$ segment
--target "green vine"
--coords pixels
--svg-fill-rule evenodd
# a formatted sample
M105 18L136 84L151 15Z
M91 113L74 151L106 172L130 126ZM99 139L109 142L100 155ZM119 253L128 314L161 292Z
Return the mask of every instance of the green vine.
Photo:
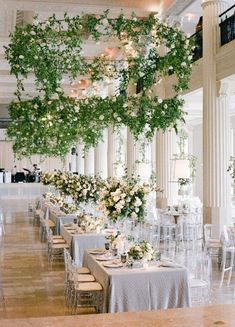
M58 20L54 15L45 22L39 22L36 17L33 24L29 24L23 27L17 27L11 37L11 42L6 48L6 57L11 67L11 74L15 74L17 81L16 95L19 102L13 102L10 107L10 115L12 122L8 130L8 136L16 142L14 149L15 153L20 156L29 156L34 153L42 153L49 156L54 155L62 156L77 139L82 139L86 149L97 144L102 137L102 132L109 124L114 126L123 124L129 127L135 138L144 133L147 140L152 139L155 129L177 128L178 121L184 122L183 101L178 96L187 87L192 68L192 50L194 46L186 36L176 28L167 25L152 14L146 19L139 19L133 14L131 19L126 19L123 13L115 19L110 19L106 10L101 16L88 15L77 16L72 18L65 14L63 20ZM91 81L103 81L108 78L119 81L119 86L116 94L111 98L94 97L83 100L73 100L65 95L62 85L65 75L69 78L71 83L76 80L78 76L88 76ZM95 41L110 38L114 38L119 42L120 60L112 60L107 56L96 57L92 60L87 60L82 53L83 41L90 37ZM152 95L151 89L155 82L173 73L177 76L177 82L173 87L176 94L173 98L163 99ZM55 105L58 101L61 107L69 108L68 118L61 117L61 112L53 110L53 118L47 126L44 120L46 110L51 110L50 100ZM24 81L32 72L35 77L35 86L39 96L30 100L24 100L27 93ZM136 96L127 96L127 88L130 83L136 84L141 79L144 90ZM32 128L22 126L29 124L33 126L37 125L31 137ZM160 49L163 45L166 49L166 54L162 57ZM65 119L64 129L62 123L58 123L61 119ZM55 131L51 140L51 131L54 127ZM35 104L39 103L39 108L35 109ZM30 113L34 113L31 119Z

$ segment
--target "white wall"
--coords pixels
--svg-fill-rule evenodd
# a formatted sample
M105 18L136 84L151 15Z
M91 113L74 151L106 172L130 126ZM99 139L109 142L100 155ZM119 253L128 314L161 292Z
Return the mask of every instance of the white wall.
M14 159L14 155L13 153L12 146L13 142L0 140L0 168L5 168L6 170L11 171L14 165L16 165L18 171L22 171L23 168L28 168L26 169L32 170L33 169L32 165L36 163L37 164L39 165L42 171L53 171L54 169L67 170L68 170L68 158L65 159L65 162L63 162L58 158L47 158L42 162L41 163L42 158L39 158L41 157L37 155L30 157L32 158L23 158L22 160L18 160Z

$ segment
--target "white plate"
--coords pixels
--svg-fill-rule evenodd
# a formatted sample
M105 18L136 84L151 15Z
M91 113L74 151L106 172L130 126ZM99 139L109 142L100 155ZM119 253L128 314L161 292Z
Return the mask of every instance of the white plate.
M111 261L115 259L115 258L111 256L101 255L103 256L98 256L97 255L96 260L101 261Z
M105 252L105 249L94 249L88 252L91 254L96 255L100 255L105 254L106 250Z
M103 263L103 266L107 268L119 268L123 267L123 265L120 261L120 263L115 263L109 262L111 263L106 262L108 263Z

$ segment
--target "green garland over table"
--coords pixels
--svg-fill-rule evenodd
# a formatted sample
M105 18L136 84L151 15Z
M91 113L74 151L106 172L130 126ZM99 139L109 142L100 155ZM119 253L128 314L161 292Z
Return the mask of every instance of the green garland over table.
M101 16L87 15L76 16L72 18L65 14L63 20L57 19L54 15L45 22L40 22L35 18L34 23L21 27L17 27L11 37L11 42L6 48L6 55L11 67L11 74L15 74L17 81L17 89L16 94L19 100L10 103L10 116L12 121L8 129L8 136L15 141L14 151L18 157L39 154L50 156L63 156L67 154L72 144L78 140L82 140L86 149L97 144L101 140L103 129L110 125L116 126L124 124L129 127L136 138L144 133L147 139L151 139L156 129L177 128L178 121L184 121L183 100L179 98L180 93L188 87L188 83L192 68L192 50L194 46L191 40L187 38L183 32L160 21L153 13L147 19L139 19L133 14L131 19L126 19L122 13L115 19L109 19L107 10ZM119 87L115 96L106 98L94 97L80 100L72 98L66 95L62 87L64 77L68 76L71 82L76 81L77 77L86 75L93 81L103 81L108 78L119 81ZM118 41L122 55L120 60L111 60L107 57L101 56L88 61L82 54L82 45L87 38L91 38L96 41L103 41L109 39ZM154 84L170 74L175 74L178 82L174 85L175 97L164 99L152 95L152 88ZM23 83L32 73L35 77L35 87L38 94L35 98L27 100L27 91ZM142 85L142 91L137 95L128 96L127 88L130 83L136 84L139 80ZM164 45L166 55L162 55L161 49Z

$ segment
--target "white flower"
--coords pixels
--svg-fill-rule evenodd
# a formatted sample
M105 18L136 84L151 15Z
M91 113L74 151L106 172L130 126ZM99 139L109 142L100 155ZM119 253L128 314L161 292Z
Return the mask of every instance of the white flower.
M121 198L117 195L113 197L114 202L118 202L120 199Z
M134 212L131 213L131 218L136 219L138 217L136 213Z
M105 26L109 24L108 20L109 19L105 18L101 20L100 23Z
M163 101L161 98L158 98L158 102L160 105Z
M19 59L24 59L24 57L25 56L21 55L20 54Z
M137 196L134 203L135 208L136 207L137 207L141 206L142 202Z
M99 118L99 120L102 120L100 121L104 120L104 116L102 115L100 115Z
M186 67L187 66L186 62L182 62L181 65L181 67Z
M36 35L35 31L31 31L30 34L32 35Z

